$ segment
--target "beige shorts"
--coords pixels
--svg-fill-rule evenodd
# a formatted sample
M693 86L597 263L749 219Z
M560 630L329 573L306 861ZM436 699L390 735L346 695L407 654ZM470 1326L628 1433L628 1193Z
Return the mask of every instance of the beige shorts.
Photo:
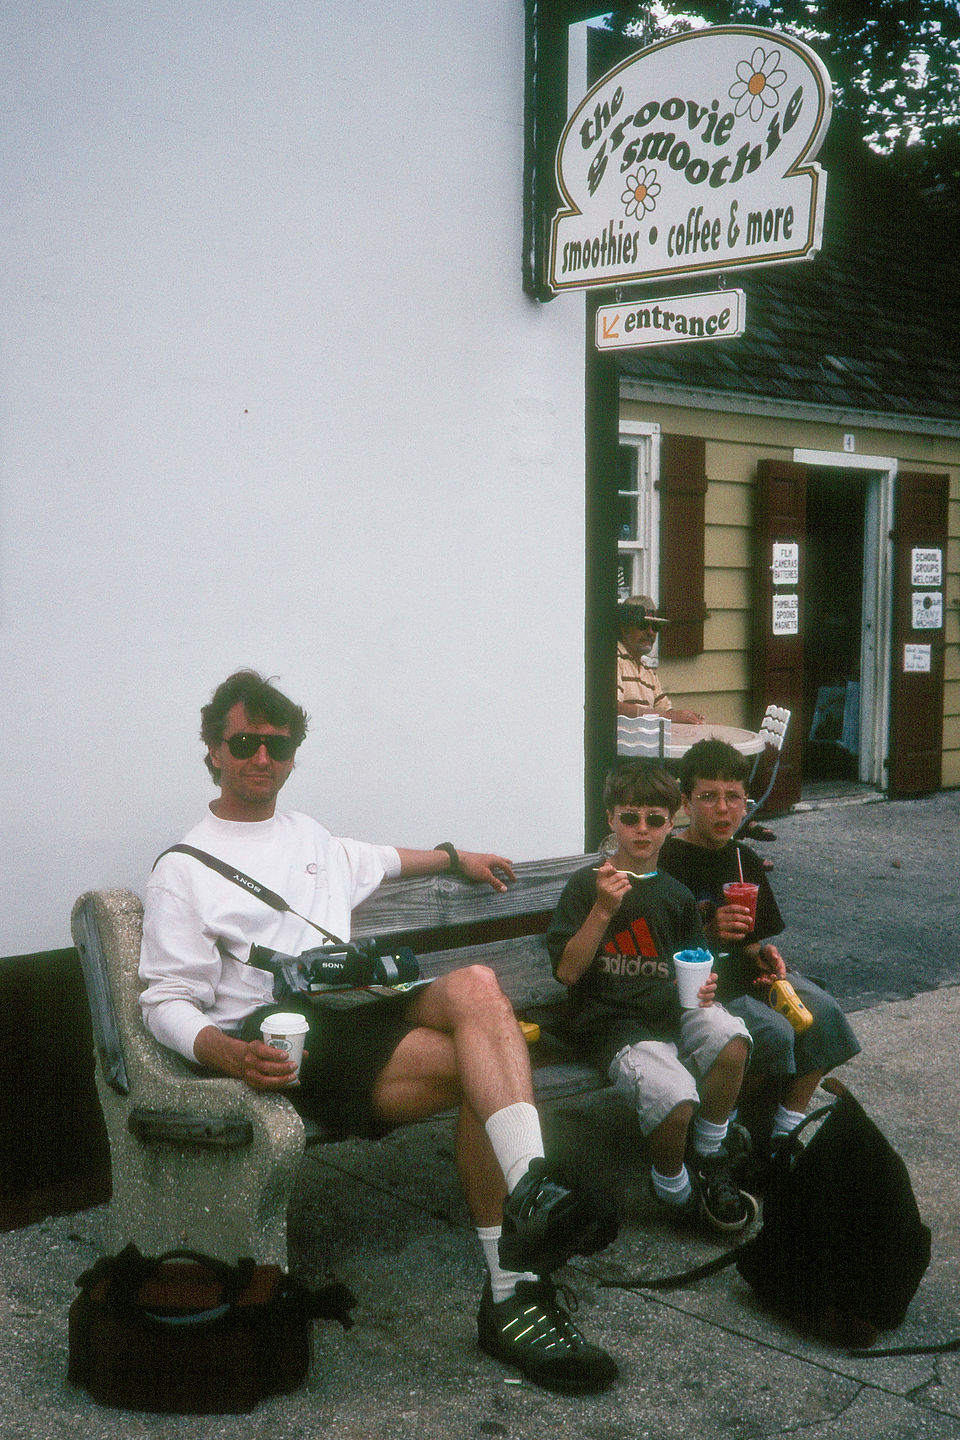
M742 1038L751 1046L750 1034L744 1022L718 1004L681 1011L680 1042L644 1040L623 1047L612 1060L608 1070L609 1080L637 1112L643 1136L649 1136L680 1103L687 1102L699 1103L697 1079L705 1076L728 1043L735 1038Z

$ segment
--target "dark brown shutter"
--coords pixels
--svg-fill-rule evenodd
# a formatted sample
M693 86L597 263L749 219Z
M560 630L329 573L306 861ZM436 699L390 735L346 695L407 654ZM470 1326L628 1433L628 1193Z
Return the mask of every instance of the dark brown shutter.
M806 540L806 467L793 463L762 459L758 465L755 530L755 602L753 660L753 726L757 726L767 705L774 704L790 709L791 716L776 783L765 808L769 812L787 809L800 799L802 782L801 765L803 722L803 587ZM799 585L777 587L778 595L796 592L799 627L797 635L773 634L772 546L775 542L799 545Z
M705 495L706 491L705 442L703 438L665 434L661 436L660 459L660 609L672 622L661 631L659 651L662 658L682 658L701 654L704 647L705 589Z
M940 592L942 615L944 606L947 540L948 478L943 474L899 472L895 487L893 544L893 605L891 687L890 742L888 781L890 794L925 794L941 788L942 762L944 659L944 629L913 629L913 592L922 594ZM916 549L940 549L941 558L941 584L912 584L912 551ZM905 671L905 648L908 644L929 646L930 670Z

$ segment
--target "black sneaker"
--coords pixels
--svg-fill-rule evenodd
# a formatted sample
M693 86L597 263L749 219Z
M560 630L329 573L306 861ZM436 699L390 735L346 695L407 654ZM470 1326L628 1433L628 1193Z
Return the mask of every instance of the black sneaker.
M731 1120L728 1126L727 1134L722 1147L735 1170L749 1160L754 1152L753 1140L748 1129L737 1121Z
M736 1173L737 1183L744 1189L755 1195L764 1195L770 1186L777 1166L777 1156L789 1144L790 1136L782 1134L771 1138L765 1145L759 1146L744 1168Z
M619 1374L615 1361L603 1350L585 1340L570 1318L566 1295L561 1295L550 1280L519 1281L514 1296L494 1304L488 1278L478 1313L478 1339L481 1349L495 1358L518 1369L537 1385L563 1393L597 1393L609 1388Z
M743 1231L757 1215L759 1208L755 1197L739 1188L734 1177L729 1156L722 1150L713 1156L694 1155L692 1163L699 1197L701 1215L712 1228L723 1233L737 1233Z
M649 1184L650 1192L660 1211L672 1224L682 1229L702 1230L702 1219L699 1190L695 1174L688 1168L691 1186L690 1194L684 1202L674 1203L664 1199L657 1193L651 1177Z
M617 1237L617 1220L611 1205L601 1194L569 1189L551 1178L542 1159L535 1159L504 1201L499 1254L500 1264L506 1270L547 1275L564 1264L573 1254L588 1255L604 1248Z

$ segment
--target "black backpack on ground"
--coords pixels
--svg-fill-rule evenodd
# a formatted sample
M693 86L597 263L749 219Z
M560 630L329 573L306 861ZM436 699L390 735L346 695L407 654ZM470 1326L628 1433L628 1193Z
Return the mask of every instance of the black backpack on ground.
M930 1261L931 1232L921 1219L905 1163L849 1091L838 1081L829 1078L822 1086L839 1099L811 1113L774 1154L763 1204L762 1225L757 1234L713 1261L678 1275L656 1279L602 1280L602 1285L623 1288L674 1289L734 1264L759 1298L800 1329L838 1344L863 1347L872 1345L880 1332L900 1325ZM819 1121L819 1127L805 1145L799 1133Z
M69 1379L102 1405L164 1413L218 1414L247 1412L268 1396L291 1391L305 1380L311 1360L311 1320L324 1315L349 1326L354 1296L337 1282L316 1293L307 1291L274 1265L256 1265L252 1259L242 1259L234 1266L188 1250L172 1250L157 1258L144 1257L132 1243L116 1256L105 1257L76 1281L79 1291L69 1310Z

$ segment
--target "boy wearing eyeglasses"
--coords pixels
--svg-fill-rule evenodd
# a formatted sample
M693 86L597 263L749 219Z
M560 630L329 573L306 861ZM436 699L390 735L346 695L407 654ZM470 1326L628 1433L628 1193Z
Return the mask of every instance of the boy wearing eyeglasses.
M698 1008L680 1009L672 957L681 950L704 948L706 941L696 902L688 889L658 869L658 856L681 801L675 777L647 761L624 761L608 773L603 798L611 831L611 857L575 873L565 886L545 938L555 976L569 988L570 1021L578 1050L621 1092L636 1111L650 1155L652 1193L669 1218L727 1234L741 1231L757 1213L756 1201L736 1186L726 1145L730 1113L736 1104L751 1046L746 1025L715 1002L716 974L700 989Z
M294 957L317 944L316 927L349 939L352 910L388 876L456 873L501 892L515 878L511 862L502 856L458 850L446 842L430 852L337 838L306 813L276 810L279 793L289 776L308 724L305 712L254 671L240 671L222 683L201 713L205 761L220 793L181 846L160 856L146 888L140 970L143 1022L158 1041L208 1069L238 1078L254 1089L286 1093L295 1106L336 1134L374 1136L459 1105L456 1153L460 1177L488 1272L478 1312L478 1337L481 1348L546 1388L570 1394L608 1389L618 1374L616 1363L576 1329L550 1274L574 1254L588 1254L609 1244L616 1232L615 1217L593 1198L562 1185L547 1167L526 1046L509 1003L487 966L464 966L408 993L402 990L343 1014L285 1000L282 1009L301 1009L310 1027L296 1088L288 1090L296 1070L283 1051L262 1042L258 1023L275 1010L272 974L253 959L257 947Z
M746 813L749 763L735 748L719 740L703 740L691 747L679 762L681 795L690 824L663 845L661 867L691 890L697 900L711 947L720 957L718 995L730 1011L743 1019L753 1039L754 1049L744 1094L743 1114L761 1155L769 1154L769 1145L798 1126L820 1080L831 1070L859 1052L858 1040L836 1000L813 982L787 966L777 946L768 939L784 930L784 922L759 855L733 839ZM814 1019L804 1033L796 1033L788 1018L772 1009L766 1000L772 982L786 977ZM741 879L759 886L755 920L745 906L726 903L723 886Z

